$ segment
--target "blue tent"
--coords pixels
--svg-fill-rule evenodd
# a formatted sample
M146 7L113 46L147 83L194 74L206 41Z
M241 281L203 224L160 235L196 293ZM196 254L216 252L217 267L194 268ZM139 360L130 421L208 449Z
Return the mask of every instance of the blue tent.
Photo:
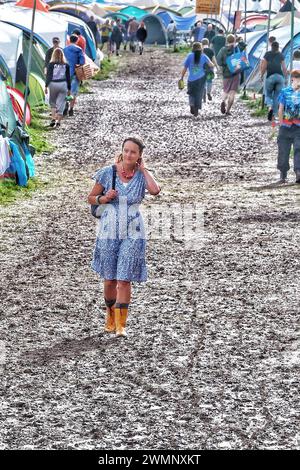
M191 30L191 29L194 25L197 19L196 15L191 16L186 18L179 16L172 14L174 13L166 12L161 12L156 15L157 16L162 20L166 28L172 19L175 23L178 31L183 31L187 32Z
M142 20L145 24L147 31L147 36L146 43L149 44L154 44L156 43L160 45L166 45L167 41L166 30L164 25L161 19L156 15L152 14L148 14L143 17Z

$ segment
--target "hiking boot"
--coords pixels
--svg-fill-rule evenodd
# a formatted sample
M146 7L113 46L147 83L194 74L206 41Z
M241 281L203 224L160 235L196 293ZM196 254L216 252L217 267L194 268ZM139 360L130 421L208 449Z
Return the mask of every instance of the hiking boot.
M207 97L209 101L212 101L212 97L210 93L207 93Z
M194 116L197 117L199 113L198 114L199 110L196 106L194 109Z
M194 106L190 106L190 113L194 115L195 111L195 107Z
M55 123L56 123L55 119L52 119L49 125L49 127L54 128L55 127Z
M269 109L267 117L268 121L270 121L271 123L273 116L273 109Z
M226 113L226 106L225 101L222 101L221 104L221 113L224 114Z
M74 116L74 112L73 108L70 108L69 112L69 116L71 117Z
M300 184L300 170L296 170L296 183Z

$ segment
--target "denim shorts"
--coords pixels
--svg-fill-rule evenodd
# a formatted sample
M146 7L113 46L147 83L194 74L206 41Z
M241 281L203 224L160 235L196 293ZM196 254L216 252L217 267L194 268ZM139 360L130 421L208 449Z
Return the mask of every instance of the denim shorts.
M75 74L72 78L71 83L71 92L72 96L77 96L79 91L80 82L77 78Z

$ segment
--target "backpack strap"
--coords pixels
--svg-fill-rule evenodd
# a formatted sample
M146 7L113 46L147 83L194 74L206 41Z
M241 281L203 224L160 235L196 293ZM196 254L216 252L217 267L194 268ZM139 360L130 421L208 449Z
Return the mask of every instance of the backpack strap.
M112 187L113 191L115 189L116 179L117 169L116 165L112 165L113 174L112 177Z

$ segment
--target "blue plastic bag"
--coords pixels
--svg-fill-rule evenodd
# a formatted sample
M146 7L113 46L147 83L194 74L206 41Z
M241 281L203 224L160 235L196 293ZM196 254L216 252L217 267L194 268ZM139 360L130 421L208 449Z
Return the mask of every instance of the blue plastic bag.
M228 68L231 73L234 74L241 72L250 68L250 64L247 55L244 51L240 52L240 51L234 53L227 57L226 62Z

